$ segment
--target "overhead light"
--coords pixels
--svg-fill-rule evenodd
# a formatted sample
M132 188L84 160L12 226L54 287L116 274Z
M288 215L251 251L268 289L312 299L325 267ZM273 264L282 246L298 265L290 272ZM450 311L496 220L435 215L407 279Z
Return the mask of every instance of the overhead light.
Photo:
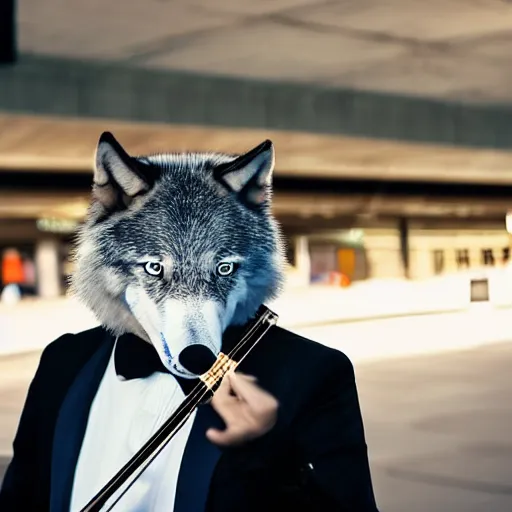
M349 230L348 235L347 233L349 240L350 240L354 242L360 242L363 240L364 236L364 231L360 229L354 229L354 228Z
M338 232L337 237L340 241L351 244L359 244L363 242L364 236L364 231L360 229L353 228L345 231Z

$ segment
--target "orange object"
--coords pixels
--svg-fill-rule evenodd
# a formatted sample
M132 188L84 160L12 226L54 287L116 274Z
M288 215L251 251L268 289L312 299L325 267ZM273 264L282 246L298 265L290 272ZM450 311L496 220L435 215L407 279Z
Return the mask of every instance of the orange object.
M351 282L350 278L345 274L344 273L336 272L330 272L328 281L330 285L337 286L346 287L350 286Z
M24 275L23 264L21 256L16 250L6 250L3 256L2 265L2 284L5 286L9 284L22 284L24 281Z
M346 275L349 279L354 274L356 262L356 254L354 249L348 248L343 248L337 250L338 268L339 272Z

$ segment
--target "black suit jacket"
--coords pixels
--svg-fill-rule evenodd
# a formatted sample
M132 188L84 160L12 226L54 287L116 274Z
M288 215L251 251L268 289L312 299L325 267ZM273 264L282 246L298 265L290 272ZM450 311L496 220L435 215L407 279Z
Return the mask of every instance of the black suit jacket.
M240 371L257 376L261 386L273 394L280 402L277 424L271 432L239 448L219 449L205 438L206 428L219 423L219 418L209 405L200 406L185 450L178 481L175 512L243 512L271 510L373 512L377 510L372 487L363 426L352 365L346 355L274 326L240 365ZM75 335L66 334L49 345L44 351L36 374L31 384L13 445L14 455L6 473L0 495L1 512L41 511L68 512L75 469L86 428L89 411L112 351L114 340L103 328L96 328Z

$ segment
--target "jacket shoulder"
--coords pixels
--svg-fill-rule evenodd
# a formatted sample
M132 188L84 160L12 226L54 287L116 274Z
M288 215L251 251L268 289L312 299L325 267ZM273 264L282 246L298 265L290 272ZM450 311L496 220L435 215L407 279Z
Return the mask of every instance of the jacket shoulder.
M347 355L340 351L329 347L283 328L275 326L267 334L255 347L244 364L242 371L255 375L263 386L275 395L282 403L289 402L291 408L300 407L312 397L328 389L336 391L355 381L354 367Z
M275 327L271 332L268 342L269 347L272 352L281 352L286 355L290 362L295 361L301 364L305 364L310 368L319 364L343 373L353 373L353 365L348 356L339 350L334 349L281 327Z
M99 326L94 328L74 334L68 333L61 336L46 346L42 353L39 366L43 370L59 368L59 371L66 367L71 372L76 368L82 366L100 346L106 339L108 335L106 331L103 327Z

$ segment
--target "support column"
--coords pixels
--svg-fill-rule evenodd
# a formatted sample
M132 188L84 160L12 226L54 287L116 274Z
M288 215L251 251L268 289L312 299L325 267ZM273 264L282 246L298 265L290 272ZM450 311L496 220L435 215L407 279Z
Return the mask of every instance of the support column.
M409 229L408 222L407 218L403 217L399 219L399 226L400 248L402 263L403 264L404 276L407 280L410 276L410 260L409 237Z
M16 26L16 9L15 0L0 0L0 64L11 64L15 62L17 57Z
M35 253L35 260L38 295L42 298L54 298L61 295L61 283L59 253L59 241L52 238L47 238L37 242Z
M309 250L309 242L307 236L302 235L295 238L295 266L298 278L303 285L307 286L310 282L311 268L311 264Z
M296 266L299 271L305 275L307 275L308 280L309 280L311 268L311 264L309 250L309 244L308 237L303 235L296 238L295 244L296 258Z

